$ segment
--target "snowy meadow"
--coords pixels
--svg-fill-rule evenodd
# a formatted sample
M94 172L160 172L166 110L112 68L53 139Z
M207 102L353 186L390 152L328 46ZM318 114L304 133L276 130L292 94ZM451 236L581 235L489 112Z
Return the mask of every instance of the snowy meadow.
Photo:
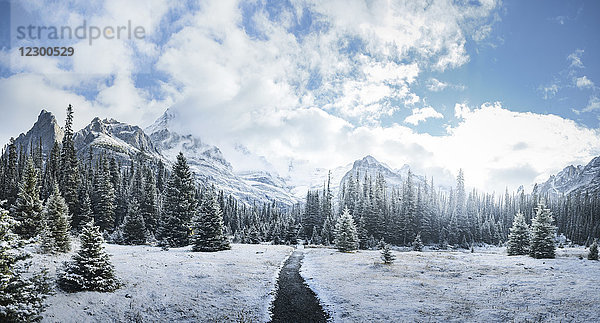
M475 248L473 254L467 250L457 251L393 252L397 260L391 265L383 265L379 251L360 251L353 253L342 253L333 249L317 248L306 248L301 274L316 294L335 322L390 322L395 321L418 322L471 321L482 322L515 321L590 322L597 321L600 316L600 262L586 260L587 250L583 248L571 248L557 249L557 259L536 259L526 256L507 256L505 247Z
M189 322L206 322L269 321L269 307L274 296L277 276L283 262L291 252L293 248L282 246L233 244L231 250L214 253L201 253L191 252L189 247L172 249L165 251L158 247L140 246L124 246L107 244L106 249L115 267L115 272L123 285L113 293L92 292L66 293L59 290L47 299L48 308L43 313L43 322L147 322L166 321ZM36 255L34 261L44 265L54 264L60 267L61 261L67 259L69 255L52 256L44 255ZM50 272L54 272L57 267L51 267Z

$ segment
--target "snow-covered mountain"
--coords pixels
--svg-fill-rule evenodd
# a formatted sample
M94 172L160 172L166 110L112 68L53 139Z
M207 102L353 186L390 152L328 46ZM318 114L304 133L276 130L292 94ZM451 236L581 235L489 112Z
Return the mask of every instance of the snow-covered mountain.
M374 180L378 174L382 174L388 186L393 187L400 187L406 180L410 167L406 164L399 169L393 169L384 163L380 162L370 155L368 155L362 159L355 161L351 169L345 174L341 180L340 186L346 183L351 176L355 179L358 177L362 183L366 175ZM422 184L426 181L424 177L413 173L412 178L413 183L418 184Z
M30 152L32 148L37 148L41 139L42 145L42 154L44 158L50 153L55 141L62 141L64 134L62 129L59 125L54 115L46 110L42 110L32 128L26 133L22 133L14 140L18 151L22 150L25 152Z
M153 160L157 160L162 157L150 138L144 132L141 128L117 121L113 119L106 119L102 120L97 117L93 119L89 125L75 133L74 138L75 147L80 158L86 158L91 148L95 157L102 153L114 157L123 165L127 165L132 156L137 156Z
M190 134L182 135L173 130L178 117L176 113L169 109L151 125L145 129L161 155L170 161L174 161L176 156L180 151L184 153L192 170L201 182L208 183L213 183L227 194L231 194L238 199L249 202L270 202L275 200L286 205L291 205L296 203L300 200L292 195L285 181L278 176L263 171L235 173L233 168L223 155L219 148L204 142L199 138Z
M555 175L551 175L549 179L544 183L538 184L534 187L534 193L539 194L544 194L557 195L566 194L578 190L587 190L591 192L597 192L600 188L600 157L596 157L584 166L580 165L576 167L572 165L566 167L561 171Z

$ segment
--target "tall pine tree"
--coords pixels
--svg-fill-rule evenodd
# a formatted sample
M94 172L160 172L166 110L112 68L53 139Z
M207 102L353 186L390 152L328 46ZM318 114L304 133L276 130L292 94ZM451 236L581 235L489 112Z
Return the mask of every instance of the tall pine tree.
M38 182L38 171L35 169L32 158L28 158L19 188L19 192L14 207L11 209L13 218L18 222L15 228L15 233L19 234L22 238L27 239L31 238L40 233L42 214L42 203L40 199L40 188Z
M523 214L519 212L514 218L512 227L511 227L508 241L507 252L509 256L518 255L527 255L529 251L530 235L529 228L526 222Z
M532 220L531 232L530 253L531 256L538 259L543 258L555 258L555 248L554 239L556 229L552 223L553 219L550 210L542 204L538 204L535 217Z
M49 237L54 245L52 247L49 251L54 252L60 252L62 253L70 251L71 245L69 234L70 229L69 220L68 207L64 199L61 195L58 187L56 184L53 192L50 196L46 204L44 216L44 222L47 227Z
M189 244L190 222L196 213L197 203L193 177L183 153L180 152L175 163L165 191L165 196L158 235L158 239L163 243L171 247L181 247Z
M358 249L359 244L357 231L355 226L354 221L347 208L346 208L343 213L339 218L336 224L335 231L335 245L337 249L343 252L348 252L353 251Z
M223 221L222 212L217 199L213 192L208 192L204 197L200 207L199 211L195 217L192 229L193 230L192 239L193 246L191 251L217 251L230 249L229 242L223 231Z
M60 162L60 189L67 204L69 209L69 213L73 215L72 218L77 219L79 215L78 212L78 187L79 183L78 160L76 154L73 137L73 131L72 127L73 121L73 108L70 104L67 108L67 114L64 132Z

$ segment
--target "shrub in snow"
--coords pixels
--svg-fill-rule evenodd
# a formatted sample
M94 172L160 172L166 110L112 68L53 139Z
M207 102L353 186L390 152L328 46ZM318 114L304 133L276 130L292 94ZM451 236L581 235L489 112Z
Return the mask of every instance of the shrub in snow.
M422 242L420 233L419 232L412 243L412 247L413 251L419 251L419 252L423 250L423 246L424 247Z
M555 258L555 248L554 239L556 228L552 225L553 219L550 210L540 203L537 208L535 217L533 218L531 230L532 230L530 246L530 255L535 258L539 259L544 258Z
M396 257L393 255L390 249L390 245L388 244L384 244L383 248L381 250L381 259L383 260L384 264L393 264L394 261Z
M598 249L598 245L596 240L594 240L594 242L590 247L588 255L588 259L591 260L598 260L599 258Z
M26 259L29 256L20 250L22 243L18 238L18 236L12 233L12 229L16 222L8 216L8 212L0 207L0 322L33 322L41 320L40 314L44 307L43 302L49 291L49 287L45 271L34 274L32 278L27 278L23 275L26 268L22 260Z
M513 225L510 229L508 244L507 248L507 252L509 256L518 255L525 255L529 253L530 235L529 228L522 213L517 213L513 221Z
M201 203L200 209L193 222L192 233L191 239L193 244L192 251L218 251L231 249L228 240L224 233L223 216L216 195L209 191ZM254 231L258 234L255 228Z
M80 237L81 243L81 247L76 254L74 254L71 261L66 263L63 271L59 273L58 282L59 287L68 292L73 292L85 290L93 291L108 292L113 291L118 288L118 282L115 276L113 266L110 262L110 258L106 253L103 246L104 240L97 226L90 222L84 226Z
M353 220L350 214L348 209L346 208L343 213L338 219L335 228L335 245L337 249L343 252L347 252L357 250L359 244L357 231Z

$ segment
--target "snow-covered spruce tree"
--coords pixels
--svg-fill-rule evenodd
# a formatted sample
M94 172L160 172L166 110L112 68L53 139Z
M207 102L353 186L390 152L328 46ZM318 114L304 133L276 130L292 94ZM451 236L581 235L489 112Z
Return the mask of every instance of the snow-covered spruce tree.
M124 219L122 231L122 241L124 244L135 245L141 245L147 243L147 233L144 219L140 211L140 207L137 199L134 197L130 202L128 208L127 214Z
M538 204L535 217L532 219L531 234L530 249L529 251L531 256L538 259L545 258L555 258L555 249L554 238L556 227L552 224L553 220L550 210L542 204Z
M67 108L67 114L62 145L60 164L59 183L61 192L69 208L69 214L76 215L75 218L78 218L77 210L78 200L78 190L79 182L78 161L74 145L73 132L72 128L73 120L73 108L70 104Z
M223 215L216 195L212 191L208 191L205 195L200 206L199 211L194 218L192 228L193 232L191 240L193 244L192 251L218 251L230 249L229 241L224 234L223 225ZM255 228L254 231L258 233Z
M197 204L193 177L183 153L179 152L176 163L173 166L173 170L166 187L165 194L158 235L158 239L164 244L168 244L169 247L182 247L188 245L189 241L189 226L191 220L197 212Z
M111 180L108 162L105 160L101 160L93 182L93 208L94 218L101 231L111 231L114 229L115 221L115 190Z
M17 235L12 233L12 228L16 222L8 216L8 212L1 208L0 202L0 322L35 322L41 320L40 314L44 307L43 302L49 291L49 286L44 271L36 274L31 278L24 277L24 269L21 261L29 257L20 250L21 241L19 240Z
M588 257L589 260L598 260L599 258L598 249L598 245L597 240L594 240L594 241L590 246Z
M421 234L419 232L412 243L412 247L413 251L422 251L424 246L423 245L421 238Z
M71 262L66 262L63 271L59 273L58 281L58 286L62 289L68 292L86 291L93 291L108 292L113 291L118 288L119 284L114 272L114 268L107 253L105 251L103 245L104 241L99 227L94 225L91 220L83 228L80 236L81 244L81 248L73 256Z
M47 244L50 238L54 246L51 248L44 247L51 252L62 252L62 253L70 251L71 247L71 243L69 234L70 230L69 221L69 210L67 205L59 190L58 186L56 185L46 204L44 215L44 223L48 232L43 235L50 235L44 239L43 244Z
M385 242L381 250L381 259L383 260L384 264L389 264L389 265L393 264L394 260L396 259L395 255L391 252L390 245L386 243Z
M34 165L31 156L27 161L20 185L17 197L15 204L11 210L12 217L17 221L14 231L24 239L28 239L33 237L40 233L42 213L42 203L40 199L40 188L38 182L38 172Z
M510 229L509 237L508 241L507 252L509 256L518 255L527 255L529 251L530 237L529 227L525 221L524 215L519 212L514 218L512 227Z
M344 252L348 252L353 251L358 249L359 244L357 231L352 217L350 214L348 209L346 208L343 213L338 219L335 228L335 245L338 250Z

